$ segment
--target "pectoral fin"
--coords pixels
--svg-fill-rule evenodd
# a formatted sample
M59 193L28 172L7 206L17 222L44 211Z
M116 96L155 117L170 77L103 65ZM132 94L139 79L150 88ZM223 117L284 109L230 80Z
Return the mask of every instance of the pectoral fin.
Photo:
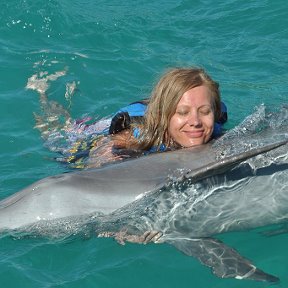
M247 279L261 281L276 282L280 280L276 277L268 274L255 267L250 261L241 256L238 252L222 243L221 241L211 238L205 238L193 239L182 238L178 239L171 239L164 241L174 246L181 251L187 255L195 257L200 260L202 264L212 268L214 274L222 278L226 278Z

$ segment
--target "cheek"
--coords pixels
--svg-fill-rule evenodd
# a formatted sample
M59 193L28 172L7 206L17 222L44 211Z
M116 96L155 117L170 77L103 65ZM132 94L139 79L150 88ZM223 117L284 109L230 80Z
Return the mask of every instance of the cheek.
M175 115L170 119L170 120L169 124L168 129L169 134L173 133L174 131L174 133L178 130L180 129L181 125L181 119Z
M212 133L213 135L214 125L214 116L210 118L205 121L205 124L204 124L206 132L204 138L204 143L206 143L210 140Z
M211 116L210 116L204 119L203 123L206 127L208 129L213 129L214 125L214 115L213 115Z

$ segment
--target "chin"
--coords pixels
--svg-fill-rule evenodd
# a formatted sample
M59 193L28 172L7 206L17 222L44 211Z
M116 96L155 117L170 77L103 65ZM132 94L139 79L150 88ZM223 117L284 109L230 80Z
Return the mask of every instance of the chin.
M187 148L188 148L201 145L206 143L203 141L196 141L192 143L190 142L191 143L187 143L183 145L182 146L182 147Z

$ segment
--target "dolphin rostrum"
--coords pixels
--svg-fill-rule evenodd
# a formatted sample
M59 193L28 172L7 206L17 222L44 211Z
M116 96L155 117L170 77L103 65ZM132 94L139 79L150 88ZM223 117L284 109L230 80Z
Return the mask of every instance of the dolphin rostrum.
M262 226L275 223L281 223L288 215L287 179L287 135L280 140L268 133L265 137L265 141L259 136L258 146L230 155L221 156L221 149L217 149L211 144L169 152L155 154L97 169L58 175L45 178L14 194L0 202L0 231L39 229L48 225L60 225L71 219L76 222L77 217L88 216L91 221L95 220L95 231L100 234L106 231L127 229L128 233L140 235L146 231L156 230L163 232L162 241L173 245L186 254L197 258L204 264L211 267L218 277L229 277L275 282L278 278L261 271L231 248L211 237L220 233ZM264 155L278 161L261 160ZM271 184L271 178L274 182L277 176L278 182ZM273 201L276 194L280 201ZM267 144L266 139L275 139ZM246 196L240 199L239 192ZM239 185L242 181L246 181L244 186ZM274 194L270 193L273 185Z

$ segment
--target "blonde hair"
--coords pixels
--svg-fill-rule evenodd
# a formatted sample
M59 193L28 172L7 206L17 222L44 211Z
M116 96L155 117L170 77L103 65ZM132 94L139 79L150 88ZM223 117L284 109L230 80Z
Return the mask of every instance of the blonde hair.
M168 130L168 126L171 118L174 114L178 103L185 92L195 87L205 85L211 92L211 105L214 112L215 122L219 119L221 111L220 93L218 83L212 80L208 74L202 68L176 68L168 70L161 78L153 89L145 115L142 124L132 123L131 136L134 128L138 126L141 130L140 137L136 139L132 137L126 141L126 148L130 148L142 150L147 150L154 146L158 149L162 143L167 147L173 146Z

